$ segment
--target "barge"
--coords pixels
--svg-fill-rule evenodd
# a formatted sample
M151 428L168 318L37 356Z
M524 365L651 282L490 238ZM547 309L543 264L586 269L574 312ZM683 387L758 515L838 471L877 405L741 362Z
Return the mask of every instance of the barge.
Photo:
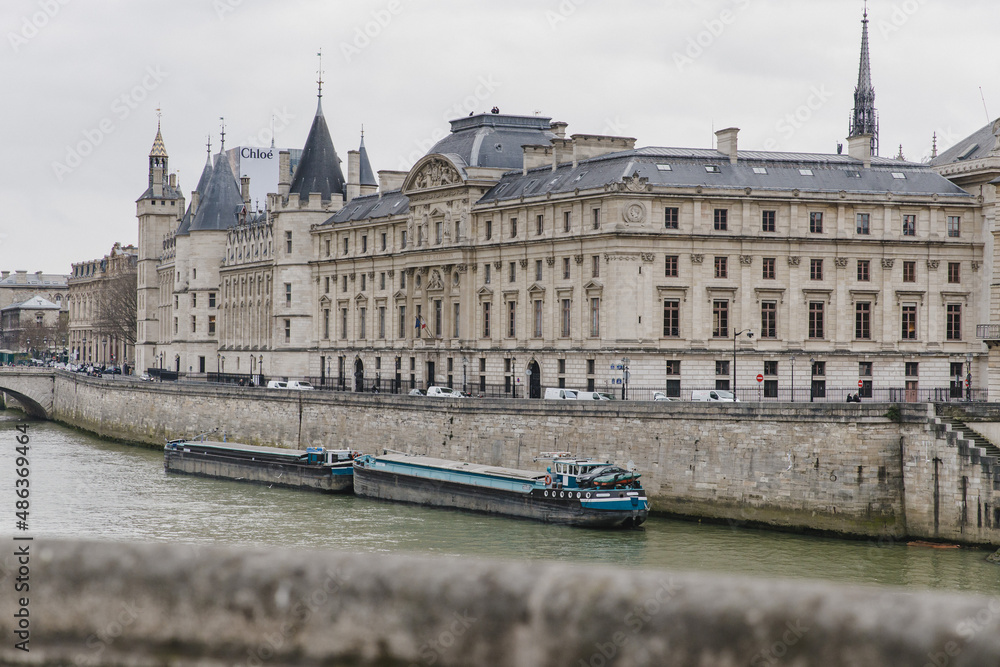
M380 456L364 455L354 460L354 491L359 496L532 519L549 523L588 527L638 527L647 519L649 508L648 498L639 481L640 474L619 467L609 462L576 457L564 452L543 454L536 460L552 459L546 472L528 471L413 455L387 452Z
M337 493L350 493L353 487L353 460L361 453L354 450L337 450L320 447L309 447L304 451L224 442L180 439L168 442L165 447L164 467L166 471L213 478L218 478L290 488Z

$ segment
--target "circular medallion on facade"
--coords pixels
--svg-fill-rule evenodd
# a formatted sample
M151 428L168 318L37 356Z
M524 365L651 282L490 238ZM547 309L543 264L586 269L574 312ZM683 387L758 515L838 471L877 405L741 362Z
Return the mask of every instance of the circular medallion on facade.
M643 222L645 218L645 208L640 204L634 203L626 206L624 213L624 218L627 223L635 224Z

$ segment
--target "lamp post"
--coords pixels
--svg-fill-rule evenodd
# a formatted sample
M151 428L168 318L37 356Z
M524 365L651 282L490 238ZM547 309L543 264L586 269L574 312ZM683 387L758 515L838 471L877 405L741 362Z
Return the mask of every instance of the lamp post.
M971 401L971 382L972 378L971 369L971 365L973 360L973 356L971 352L966 354L966 401L969 402Z
M46 336L43 340L43 362L47 362L48 358L48 340Z
M737 340L739 335L746 334L748 339L752 339L754 334L750 329L742 330L738 330L734 328L733 332L733 385L732 389L733 395L733 402L737 401L736 392L736 387L737 375L736 371L737 357Z
M467 371L468 359L465 355L462 357L463 377L463 393L467 393Z
M795 362L796 358L795 355L791 355L790 359L791 363L791 402L795 401L794 386Z
M517 399L516 392L516 359L513 355L511 358L511 383L512 397Z
M814 373L815 363L815 359L811 357L809 360L810 364L810 377L809 375L810 383L810 402L814 402L814 392L812 380L812 377Z
M627 388L629 377L629 367L630 359L626 357L621 358L623 378L622 400L627 400Z
M26 351L27 355L29 358L29 363L30 365L30 360L33 356L31 352L31 342L30 338L26 340Z

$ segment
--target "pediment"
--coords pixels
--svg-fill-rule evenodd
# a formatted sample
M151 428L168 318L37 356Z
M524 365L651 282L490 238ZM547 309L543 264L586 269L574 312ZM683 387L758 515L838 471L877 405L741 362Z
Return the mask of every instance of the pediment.
M451 155L433 154L424 157L413 167L404 182L402 188L402 192L407 195L415 191L432 189L462 185L466 179L464 165L457 164Z
M589 280L584 286L584 290L589 292L602 291L603 289L603 284L599 282L594 280Z
M407 296L405 292L401 290L397 290L393 295L393 298L398 300L401 299L405 299Z
M364 294L360 293L359 292L354 299L355 302L367 302L368 298Z
M492 289L486 286L484 286L478 290L477 294L480 296L492 296L494 292Z
M546 288L536 283L529 287L527 291L530 294L544 294Z
M319 302L322 306L326 306L331 304L331 300L328 295L324 294L320 297Z

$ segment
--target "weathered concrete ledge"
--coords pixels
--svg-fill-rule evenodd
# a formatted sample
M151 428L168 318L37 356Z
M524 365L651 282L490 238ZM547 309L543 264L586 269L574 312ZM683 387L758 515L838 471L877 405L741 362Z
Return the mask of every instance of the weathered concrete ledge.
M984 665L1000 662L1000 598L786 581L539 563L496 562L317 551L223 549L161 544L127 544L36 540L30 544L30 654L13 648L19 602L5 592L0 603L0 663L15 665L432 665L478 667L687 665L726 667L786 664L799 666ZM10 592L17 563L5 555L2 588Z

